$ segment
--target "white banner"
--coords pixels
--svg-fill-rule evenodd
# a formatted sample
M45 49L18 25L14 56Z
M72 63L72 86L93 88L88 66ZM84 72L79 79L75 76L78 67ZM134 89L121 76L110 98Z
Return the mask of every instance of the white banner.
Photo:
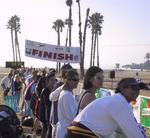
M42 43L29 40L26 40L25 43L25 56L31 57L34 58L46 60L58 62L69 63L80 63L80 47L67 47L54 45Z

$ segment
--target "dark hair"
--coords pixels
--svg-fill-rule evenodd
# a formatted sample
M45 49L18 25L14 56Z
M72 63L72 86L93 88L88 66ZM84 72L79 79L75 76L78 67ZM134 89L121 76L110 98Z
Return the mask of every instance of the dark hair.
M55 74L51 73L53 74L49 74L46 76L46 80L49 80L53 77L55 77Z
M64 64L61 68L62 73L61 71L61 76L64 80L66 77L66 72L67 74L68 70L72 70L73 69L71 65L69 64Z
M74 68L69 64L64 64L61 68L61 70L65 70L72 69Z
M95 76L97 73L102 72L104 71L100 68L95 66L91 66L93 67L90 67L87 71L85 75L83 87L83 89L88 89L92 88L92 83L90 82L91 78Z
M77 71L73 69L72 70L68 70L65 75L65 78L68 79L68 80L73 78L73 77L77 75L78 76L79 75Z
M39 98L41 94L41 93L44 87L45 89L46 85L46 77L41 77L37 83L36 89L36 93Z

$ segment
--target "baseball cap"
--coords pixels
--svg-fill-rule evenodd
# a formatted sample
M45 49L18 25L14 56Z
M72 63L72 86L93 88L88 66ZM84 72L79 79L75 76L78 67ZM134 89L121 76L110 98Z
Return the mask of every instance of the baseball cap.
M137 80L134 78L128 78L124 79L124 80L121 84L120 83L121 87L136 86L139 86L139 89L145 89L146 84L143 82L141 82Z

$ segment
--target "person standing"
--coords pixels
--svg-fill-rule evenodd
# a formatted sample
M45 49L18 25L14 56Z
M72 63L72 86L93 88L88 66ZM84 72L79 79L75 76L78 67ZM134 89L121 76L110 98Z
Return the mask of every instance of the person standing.
M61 90L62 90L66 75L65 77L65 75L67 72L68 71L73 69L71 65L69 64L64 64L61 68L61 79L57 81L58 82L54 85L53 92L51 92L49 96L49 100L52 102L50 114L50 118L49 121L50 119L50 123L52 126L52 138L55 138L56 129L56 125L58 121L58 112L57 114L58 101Z
M1 81L1 85L3 93L3 96L7 96L8 94L12 89L12 82L13 84L12 80L14 72L12 69L8 75L3 77Z
M93 67L90 67L87 71L85 75L83 86L84 93L82 95L79 101L78 113L80 109L80 111L85 107L91 102L96 99L95 92L96 94L96 90L103 86L103 78L104 80L103 70L100 68L95 66L91 66Z
M67 132L67 128L71 122L72 122L76 115L77 109L77 101L76 101L74 96L73 93L73 89L78 87L77 86L79 81L79 77L78 73L74 70L69 70L66 74L65 80L64 81L64 85L60 94L58 102L58 121L56 131L56 138L62 138L64 137L66 132Z
M40 98L39 109L39 118L42 124L42 127L41 138L51 138L52 127L49 123L49 119L51 106L51 101L49 101L49 95L51 92L55 83L55 74L48 74L50 75L46 76L46 87L42 90Z
M21 76L18 74L17 73L14 77L14 95L15 95L17 99L18 109L19 109L20 96L21 96L22 89L23 83L22 84Z

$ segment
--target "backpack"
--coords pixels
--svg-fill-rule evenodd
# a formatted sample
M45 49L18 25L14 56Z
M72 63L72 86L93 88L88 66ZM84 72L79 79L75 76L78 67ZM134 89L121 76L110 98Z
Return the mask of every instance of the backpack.
M17 116L14 110L8 106L6 105L0 105L0 113L1 111L0 118L0 125L4 125L2 124L9 125L14 125L15 126L20 125L20 121ZM4 113L4 117L3 115Z

